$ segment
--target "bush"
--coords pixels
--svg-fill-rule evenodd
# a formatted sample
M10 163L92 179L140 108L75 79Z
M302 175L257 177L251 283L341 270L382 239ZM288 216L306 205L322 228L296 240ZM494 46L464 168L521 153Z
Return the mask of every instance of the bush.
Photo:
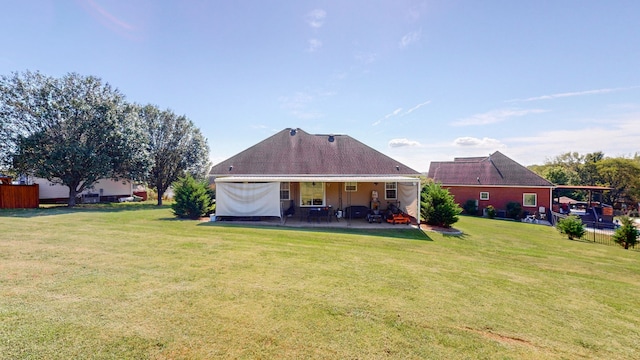
M631 219L625 216L620 218L622 225L615 232L613 236L613 240L618 244L622 246L627 250L630 246L634 247L638 242L639 231L635 227Z
M476 200L472 199L470 199L466 201L466 202L463 206L464 212L469 215L477 215L478 207L476 203Z
M461 209L447 189L443 189L439 184L431 182L426 184L425 184L421 191L421 218L428 224L436 226L447 227L447 228L459 220L458 215L463 211Z
M522 211L522 207L520 203L516 202L508 202L506 206L506 216L509 218L515 219L519 219Z
M496 209L491 205L490 205L486 207L487 213L488 218L492 219L495 218L496 214Z
M209 187L207 182L197 181L190 175L178 180L174 185L174 202L171 207L175 215L181 218L197 219L210 213L214 207L214 202L211 197Z
M566 234L571 241L575 238L580 238L584 235L586 231L582 222L580 218L574 215L571 215L567 217L559 220L556 227L562 234Z

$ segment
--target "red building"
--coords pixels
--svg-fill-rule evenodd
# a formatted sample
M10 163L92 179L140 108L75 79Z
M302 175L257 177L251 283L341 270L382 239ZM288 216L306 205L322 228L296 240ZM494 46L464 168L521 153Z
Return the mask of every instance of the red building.
M444 162L431 162L428 175L436 182L441 183L444 188L448 188L458 204L462 206L469 200L476 200L477 208L482 211L491 205L498 211L498 215L506 214L507 204L511 202L519 203L522 207L523 214L540 215L544 216L549 213L552 202L552 191L555 185L501 153L497 151L487 157L456 158L452 161Z

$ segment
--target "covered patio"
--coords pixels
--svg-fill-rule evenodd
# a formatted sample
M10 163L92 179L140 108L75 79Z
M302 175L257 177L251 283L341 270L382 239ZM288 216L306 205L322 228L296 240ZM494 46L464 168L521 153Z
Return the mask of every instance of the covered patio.
M385 221L369 223L366 219L349 219L343 218L339 219L332 217L329 221L321 220L322 221L313 220L309 221L298 216L292 216L283 218L273 217L265 217L239 220L239 219L215 221L216 224L263 226L289 227L294 228L337 229L395 229L418 228L418 223L404 224L392 224Z
M316 224L323 226L327 224L345 222L368 223L365 214L370 210L376 210L381 213L393 205L407 215L416 223L420 212L420 178L397 176L311 176L234 176L215 178L217 201L216 214L218 220L229 221L246 221L252 218L278 217L284 223Z

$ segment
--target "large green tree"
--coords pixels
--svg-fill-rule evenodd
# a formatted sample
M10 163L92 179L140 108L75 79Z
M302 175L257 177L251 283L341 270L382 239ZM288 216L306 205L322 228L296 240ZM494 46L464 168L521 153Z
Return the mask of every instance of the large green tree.
M120 92L98 78L71 73L59 78L48 77L36 72L26 72L0 77L0 117L3 123L2 140L9 143L1 158L7 164L11 164L17 172L45 178L54 183L65 185L69 188L69 206L76 205L76 195L86 189L91 187L100 179L105 178L134 180L143 178L148 169L149 162L147 148L146 134L134 107L128 105Z
M599 174L600 184L613 189L605 194L605 201L612 204L621 201L628 200L632 201L631 197L635 194L640 186L640 165L632 159L622 158L606 158L596 163L596 170Z
M640 202L640 157L637 153L633 158L617 157L606 157L604 153L599 151L582 155L576 152L567 152L556 157L542 165L534 165L529 168L557 185L598 185L612 187L611 191L604 192L603 202L614 204L621 202L634 203ZM568 196L581 200L586 200L586 192L579 190L568 193L558 191L559 196Z
M148 105L140 108L139 113L146 126L149 138L149 150L153 164L151 170L148 174L146 180L149 185L157 191L158 195L157 205L162 205L162 198L169 186L180 178L188 174L194 178L200 180L204 179L209 166L209 148L206 140L194 123L184 116L179 116L169 110L160 111L155 105Z
M49 104L53 99L48 95L55 90L55 80L38 72L26 72L22 74L15 73L10 76L0 76L0 168L9 169L13 167L13 158L17 150L18 143L22 137L31 135L46 128L48 124L46 119L52 116Z

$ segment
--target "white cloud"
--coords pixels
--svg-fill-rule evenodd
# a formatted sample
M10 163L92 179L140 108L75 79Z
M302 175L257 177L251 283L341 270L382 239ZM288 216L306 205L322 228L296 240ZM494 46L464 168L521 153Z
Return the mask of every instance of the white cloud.
M398 108L391 113L386 115L385 118L386 119L390 117L398 115L402 110L402 108Z
M396 109L392 112L386 115L382 118L376 121L371 125L376 126L380 124L384 121L392 117L398 116L402 117L410 114L414 111L415 111L421 107L431 103L431 100L428 100L415 106L403 113L403 108L398 108Z
M566 129L551 130L545 131L529 136L504 139L519 155L523 164L542 164L547 159L568 152L589 153L602 150L606 156L621 156L634 155L630 152L638 151L638 139L640 139L640 114L628 114L621 118L615 119L600 119L599 123L605 125Z
M629 90L639 88L640 86L631 86L633 87L610 88L591 90L573 92L559 93L555 94L538 96L522 99L515 99L509 100L506 102L524 102L544 100L549 100L559 98L572 97L589 95L602 94L621 91Z
M355 60L359 63L363 65L368 65L374 63L377 58L377 54L375 53L369 53L359 52L354 55Z
M493 149L504 148L505 146L503 143L496 139L489 138L485 137L481 139L473 137L459 137L453 141L455 146L462 147L470 147L488 149Z
M321 9L315 9L310 12L306 15L306 20L309 26L316 29L322 27L324 23L324 19L326 18L326 11L325 11Z
M431 100L428 100L424 102L419 104L408 110L402 116L407 115L411 113L416 110L425 105L427 105L431 103Z
M318 49L322 47L322 43L320 40L316 39L311 39L308 41L308 45L309 45L307 49L308 52L314 52L318 50Z
M399 47L403 49L416 42L420 40L421 36L421 30L419 31L415 31L408 33L402 37L399 43Z
M337 93L333 91L323 90L308 92L300 91L288 96L281 96L278 98L281 108L287 111L293 116L299 119L316 119L324 117L324 114L320 111L312 109L318 102L336 95Z
M399 138L397 139L393 139L389 141L388 146L392 148L405 147L419 147L420 143L417 141L411 140L404 138Z
M589 126L577 126L573 123L567 125L567 129L559 129L560 123L549 127L531 128L526 131L527 136L503 138L498 139L469 136L462 136L456 139L445 140L440 137L434 137L416 147L397 147L387 150L398 160L419 171L427 171L430 161L449 161L457 157L465 157L486 156L497 150L524 166L535 164L542 164L547 160L563 153L576 151L583 154L601 151L607 156L615 157L622 156L633 156L636 151L640 151L637 144L640 137L640 111L613 117L606 117L594 119L584 119L583 123Z
M504 121L509 118L516 117L527 116L525 115L547 112L547 110L539 109L499 109L497 110L493 110L485 113L473 115L473 116L456 121L451 124L454 126L461 126L484 125L496 123Z
M403 108L397 108L397 109L390 113L386 115L381 119L378 120L372 124L374 126L379 125L383 121L395 116L396 116L401 113L402 109Z

